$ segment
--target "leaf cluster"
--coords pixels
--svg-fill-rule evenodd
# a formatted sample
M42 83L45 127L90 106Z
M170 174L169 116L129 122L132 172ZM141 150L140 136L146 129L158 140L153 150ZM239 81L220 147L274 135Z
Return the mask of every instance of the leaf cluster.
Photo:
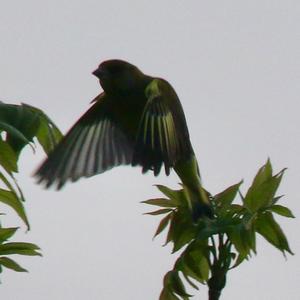
M40 144L46 153L50 152L60 139L63 136L53 122L39 109L25 104L17 105L0 102L0 164L1 168L0 173L0 181L2 186L0 189L0 202L12 208L25 224L28 230L31 228L25 211L24 204L25 198L15 176L18 172L18 162L21 151L25 146L29 146L34 150L34 145L35 139ZM17 263L6 255L41 255L39 251L39 247L31 243L17 242L8 242L9 239L13 237L18 228L17 227L7 228L3 228L0 222L0 274L3 267L11 269L18 272L26 272L27 270L23 268Z
M257 234L263 236L266 241L286 255L286 253L293 254L283 231L275 219L274 214L290 218L295 217L287 207L277 204L281 197L276 194L285 170L273 175L271 161L269 159L259 170L245 195L241 193L240 188L242 181L229 187L223 191L215 195L208 193L214 212L214 219L201 218L196 223L192 219L188 204L187 194L184 189L173 190L163 186L156 186L166 197L144 201L143 202L160 208L147 214L154 215L163 215L155 234L155 236L167 230L166 244L172 243L173 253L182 250L172 269L165 275L160 300L172 300L182 299L187 300L193 297L186 292L185 283L198 290L197 283L207 284L209 288L210 299L219 299L222 290L225 286L227 272L239 265L257 252L256 244Z

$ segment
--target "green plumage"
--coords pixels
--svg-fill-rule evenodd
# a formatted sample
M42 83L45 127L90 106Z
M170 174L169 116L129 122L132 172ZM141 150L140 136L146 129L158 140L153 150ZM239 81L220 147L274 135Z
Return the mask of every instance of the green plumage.
M55 184L59 190L68 180L75 181L82 177L89 177L106 171L116 166L124 164L138 165L142 167L142 173L152 170L155 176L159 174L163 165L167 176L173 168L188 188L192 204L192 209L197 210L196 215L212 215L207 197L203 197L198 167L190 139L183 110L177 94L169 83L163 79L152 77L144 74L136 67L124 61L118 60L109 60L100 64L93 74L98 77L104 91L94 99L91 107L74 125L37 171L35 176L48 187Z

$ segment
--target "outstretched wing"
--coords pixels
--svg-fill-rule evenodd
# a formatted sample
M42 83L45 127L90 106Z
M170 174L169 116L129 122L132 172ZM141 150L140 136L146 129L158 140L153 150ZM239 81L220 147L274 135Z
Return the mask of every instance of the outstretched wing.
M134 151L132 165L141 165L144 173L149 170L154 170L154 176L158 175L161 169L164 164L166 174L169 175L171 168L175 166L176 162L186 158L194 153L190 141L184 113L177 95L169 83L161 79L154 79L147 87L145 93L147 101L140 123Z
M119 128L115 122L111 107L112 103L105 98L105 94L101 94L93 101L94 103L90 108L75 124L39 168L36 173L39 183L44 183L47 188L54 184L60 189L68 180L75 181L82 177L89 177L103 172L121 164L130 164L132 159L133 147Z

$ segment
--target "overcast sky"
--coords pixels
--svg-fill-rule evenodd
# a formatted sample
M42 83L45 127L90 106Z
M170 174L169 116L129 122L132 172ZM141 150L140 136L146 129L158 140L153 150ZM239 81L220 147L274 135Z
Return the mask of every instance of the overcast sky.
M299 127L300 63L300 5L298 0L204 1L124 1L80 0L24 1L1 1L0 20L0 100L11 103L25 102L43 109L64 132L69 128L88 107L89 103L100 90L97 79L90 74L102 60L113 58L125 59L138 66L145 73L165 78L174 86L184 107L192 140L205 185L213 194L243 178L245 182L242 189L246 189L258 168L270 157L276 171L288 167L279 193L286 195L282 203L289 206L298 217L300 212L299 179L300 131ZM31 273L23 274L7 271L1 274L0 298L7 300L62 300L101 299L156 300L161 291L163 275L172 268L176 255L170 255L170 247L161 247L164 237L151 241L159 219L141 214L151 209L138 202L159 195L152 185L158 183L176 187L179 180L174 174L167 178L163 175L156 178L151 174L142 176L139 168L120 167L101 175L69 185L61 192L47 191L36 185L30 175L44 156L40 148L35 156L29 148L22 157L19 180L27 197L26 208L33 229L26 235L25 228L10 210L1 209L10 215L1 218L7 226L23 226L16 240L34 242L42 248L44 258L16 258ZM222 299L265 300L300 299L300 260L298 255L284 259L280 252L270 246L262 239L258 239L258 255L230 273ZM299 255L299 220L278 218L289 239L292 250ZM206 300L207 289L203 285L200 294Z

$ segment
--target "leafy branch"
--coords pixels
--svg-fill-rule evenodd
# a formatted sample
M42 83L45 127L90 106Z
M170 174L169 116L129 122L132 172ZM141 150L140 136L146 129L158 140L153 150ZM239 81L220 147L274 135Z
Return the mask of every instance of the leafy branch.
M0 189L0 202L7 205L12 208L25 224L28 230L31 228L25 211L24 204L25 198L15 176L18 172L18 160L21 152L24 147L29 145L34 151L34 140L35 138L47 154L52 150L62 136L60 132L53 122L39 109L26 104L16 105L0 102L0 164L1 168L0 173L0 181L2 185ZM37 245L31 243L17 242L8 242L17 231L18 227L4 228L0 225L0 274L2 271L3 267L19 272L28 272L16 262L6 255L18 255L41 256L40 249Z
M160 300L188 300L193 296L188 294L185 285L189 284L193 289L198 289L197 283L206 284L209 289L209 300L219 299L222 291L226 284L226 277L228 272L237 267L246 260L250 259L252 255L257 253L256 244L257 233L263 236L265 240L282 252L284 256L288 253L293 254L284 233L274 217L275 214L290 218L295 217L287 207L277 204L282 197L275 195L284 174L285 169L274 175L271 163L269 159L264 166L260 168L255 177L245 196L241 193L240 188L242 181L213 196L207 192L209 198L214 209L215 215L214 219L199 219L196 223L191 219L185 189L173 190L163 186L156 186L167 197L142 201L149 205L158 206L160 209L147 213L151 215L164 215L156 231L155 236L167 230L166 244L171 243L173 247L173 253L183 250L176 261L172 270L165 275ZM240 205L233 202L239 197Z

